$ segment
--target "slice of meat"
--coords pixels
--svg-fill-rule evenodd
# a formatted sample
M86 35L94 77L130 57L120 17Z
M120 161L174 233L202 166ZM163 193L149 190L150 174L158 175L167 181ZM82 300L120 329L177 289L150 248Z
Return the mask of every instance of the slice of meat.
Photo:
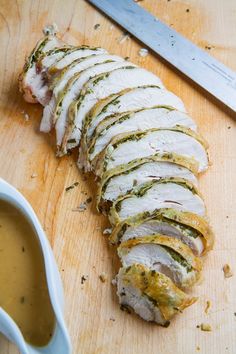
M173 209L161 209L151 213L143 212L125 220L116 226L109 238L112 245L135 238L143 237L147 235L163 234L179 239L191 248L194 254L199 256L204 254L208 251L212 249L214 241L213 233L209 225L205 219L193 213L180 211Z
M125 133L137 131L143 131L154 128L171 128L179 125L196 130L196 124L187 114L169 107L158 106L152 108L144 109L132 112L128 112L116 115L109 116L98 125L96 129L88 150L88 161L92 160L102 151L112 138L121 133Z
M50 89L49 90L50 83L56 75L57 75L68 65L72 62L75 57L78 59L81 58L85 58L94 54L99 54L106 53L105 49L99 48L92 48L83 45L78 47L70 47L72 46L61 48L57 48L51 51L44 54L44 55L37 65L39 73L43 77L47 77L43 81L44 84L42 85L41 89L37 91L38 101L44 106L49 103L52 93Z
M135 313L147 321L153 321L160 325L167 327L170 323L171 318L177 313L182 311L189 306L196 302L197 298L190 297L181 290L166 276L154 270L150 270L141 264L135 264L128 267L122 267L117 276L117 292L120 303L123 307L128 307L128 309L132 309Z
M36 66L37 75L34 82L35 91L35 95L37 100L41 105L45 106L48 102L50 99L51 93L48 86L49 86L49 81L47 73L49 73L48 72L49 67L62 58L69 52L74 49L70 46L59 46L61 47L54 48L42 54L37 63Z
M81 142L81 147L82 153L87 151L91 139L98 124L110 115L123 113L129 111L139 110L145 108L151 108L155 106L169 106L185 113L185 108L181 99L169 91L152 85L146 85L144 86L138 87L130 89L126 89L119 93L111 95L104 99L99 101L85 118Z
M59 99L57 101L57 105L56 109L54 113L53 123L55 124L56 132L56 137L58 149L58 155L63 155L66 144L62 145L62 141L68 124L69 116L69 106L83 95L81 91L86 82L94 77L101 74L105 75L109 74L109 72L122 67L123 69L126 65L130 67L134 64L119 59L117 62L116 60L97 64L92 66L72 78L64 90L64 94L61 94Z
M73 142L67 144L66 150L76 147L80 141L82 125L85 117L97 102L113 93L117 93L126 88L137 87L143 85L153 85L162 86L160 79L152 73L144 69L131 66L127 66L124 68L117 69L107 74L98 76L89 81L85 86L79 100L72 106L70 111L71 119L71 124L69 124L64 147L69 140Z
M52 96L48 104L44 107L42 121L41 119L40 131L44 132L48 132L52 129L53 125L53 121L52 120L54 112L56 108L58 98L61 93L66 89L66 85L68 84L69 80L73 78L77 74L88 68L92 67L97 64L112 61L124 61L124 59L118 56L107 54L101 54L100 51L95 51L93 54L86 57L79 58L63 69L56 77L50 85L50 89L52 90Z
M45 72L54 64L66 55L72 51L73 51L73 47L69 45L62 45L62 46L54 48L50 50L43 53L39 59L37 63L37 69L39 73L44 72Z
M56 74L75 61L81 58L85 58L94 54L97 55L108 54L106 50L104 48L96 47L91 47L83 45L83 46L78 47L74 47L72 51L68 52L64 57L57 61L54 65L50 66L48 74L50 75L54 75Z
M199 164L198 172L201 172L207 169L208 165L208 155L206 150L207 145L200 135L187 128L181 127L174 127L176 128L156 129L152 129L142 132L137 132L117 135L95 159L92 164L92 170L100 177L105 171L112 169L120 165L128 163L134 159L146 157L158 153L160 154L165 153L175 153L182 156L192 158Z
M163 178L176 177L184 178L197 186L197 180L194 174L190 169L196 173L195 166L191 159L186 158L173 154L158 155L135 160L126 165L121 165L121 166L108 171L104 175L99 184L99 187L97 199L98 210L104 212L108 210L111 203L123 195L132 192L133 189L139 187L145 183Z
M115 201L109 211L109 219L112 225L115 225L130 217L143 212L153 212L156 210L164 208L171 208L182 211L188 211L201 216L205 216L205 207L204 203L195 187L189 182L180 178L166 178L159 180L149 182L138 188L131 193L120 198Z
M124 267L130 266L134 264L141 264L150 269L164 274L170 278L176 285L182 288L188 288L192 286L200 279L202 267L202 263L200 259L193 254L190 248L179 240L175 238L159 234L149 236L145 236L122 242L118 248L118 254Z
M62 43L57 37L53 35L49 35L44 37L37 43L35 47L32 51L27 59L22 72L19 77L19 86L20 90L23 94L24 99L28 102L32 103L36 103L38 102L36 98L37 88L39 83L37 82L38 78L39 80L36 68L36 64L40 56L45 52L62 45Z

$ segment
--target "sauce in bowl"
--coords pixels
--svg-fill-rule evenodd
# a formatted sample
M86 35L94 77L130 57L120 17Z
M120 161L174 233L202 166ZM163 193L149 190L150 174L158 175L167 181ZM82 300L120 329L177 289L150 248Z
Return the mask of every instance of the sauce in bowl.
M35 232L33 228L22 212L13 205L6 201L0 199L0 305L10 316L16 323L20 329L25 340L29 343L35 346L44 346L48 344L53 334L55 323L55 315L51 304L47 286L44 261L40 245Z

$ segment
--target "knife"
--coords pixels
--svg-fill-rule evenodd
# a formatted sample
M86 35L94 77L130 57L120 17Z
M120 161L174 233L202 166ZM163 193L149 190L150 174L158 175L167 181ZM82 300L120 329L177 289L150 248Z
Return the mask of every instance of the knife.
M132 0L87 0L92 4L98 8L150 48L207 91L234 111L236 111L236 73L232 70L195 45L159 20Z

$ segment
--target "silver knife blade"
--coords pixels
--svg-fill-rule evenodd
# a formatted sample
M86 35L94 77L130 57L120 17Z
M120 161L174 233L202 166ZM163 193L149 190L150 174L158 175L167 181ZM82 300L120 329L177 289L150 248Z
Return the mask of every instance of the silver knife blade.
M146 45L170 63L195 82L233 110L236 111L236 73L225 65L214 58L205 51L201 49L156 18L150 13L137 4L132 0L87 0L90 2L140 40Z

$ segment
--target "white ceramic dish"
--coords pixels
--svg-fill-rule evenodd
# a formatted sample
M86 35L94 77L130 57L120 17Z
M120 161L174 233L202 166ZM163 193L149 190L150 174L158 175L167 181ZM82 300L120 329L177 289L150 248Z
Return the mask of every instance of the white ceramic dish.
M0 307L0 332L4 334L7 338L17 346L22 354L71 354L71 346L68 333L63 316L64 298L62 284L59 272L50 246L47 238L33 209L24 197L13 187L4 180L0 178L0 199L6 200L14 205L23 212L23 213L32 225L35 230L35 235L37 235L42 250L42 254L44 258L46 277L51 303L54 311L56 323L55 329L52 337L47 346L41 347L36 347L29 344L25 341L19 328L10 316Z

